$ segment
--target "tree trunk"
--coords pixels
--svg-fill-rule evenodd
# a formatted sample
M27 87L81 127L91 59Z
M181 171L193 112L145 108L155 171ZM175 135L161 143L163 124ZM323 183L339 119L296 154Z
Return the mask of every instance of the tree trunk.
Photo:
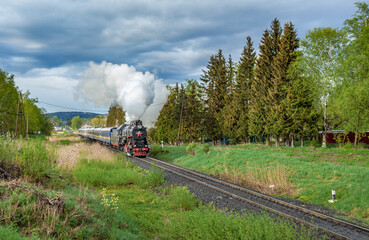
M291 147L293 147L294 149L295 145L295 140L294 135L291 135Z
M304 147L304 138L305 137L301 136L301 147Z
M325 148L326 146L326 134L327 124L326 126L327 122L327 97L325 94L324 99L324 113L323 130L322 147Z
M357 114L357 122L355 130L355 139L354 144L355 148L357 148L359 135L359 127L360 117L360 113L358 109Z
M276 141L275 146L279 147L280 145L280 143L279 136L276 136Z
M266 136L266 146L270 147L268 146L270 146L270 141L269 136Z

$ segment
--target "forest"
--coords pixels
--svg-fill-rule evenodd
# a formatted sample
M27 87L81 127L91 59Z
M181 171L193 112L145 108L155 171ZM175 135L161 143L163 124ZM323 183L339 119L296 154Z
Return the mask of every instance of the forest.
M278 19L273 20L269 29L264 30L257 53L252 39L248 36L238 62L234 62L229 54L227 60L221 49L211 57L199 80L189 80L184 84L168 86L171 93L160 114L154 128L150 130L151 139L158 142L163 141L171 143L211 140L227 139L234 143L265 141L268 146L272 139L278 147L281 141L288 146L294 146L297 139L304 145L304 139L316 139L319 131L323 132L322 146L326 147L325 131L341 129L346 133L355 132L355 147L363 133L369 130L369 11L368 4L364 2L356 2L356 14L345 20L342 28L320 27L308 31L303 39L299 39L294 24L289 22L282 25Z

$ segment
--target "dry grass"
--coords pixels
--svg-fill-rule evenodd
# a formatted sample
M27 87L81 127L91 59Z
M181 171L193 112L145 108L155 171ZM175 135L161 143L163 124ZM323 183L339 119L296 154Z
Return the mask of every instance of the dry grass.
M280 195L293 196L297 194L300 190L294 188L293 184L287 180L288 176L287 172L284 168L278 167L273 168L265 169L250 168L246 173L241 173L236 170L225 169L224 173L217 175L222 179L233 182L240 185L246 186L255 190L269 194L275 194Z
M92 144L84 143L76 143L70 145L64 146L60 146L57 150L57 156L56 160L59 166L65 169L70 170L76 167L77 163L78 163L79 159L83 158L88 159L93 159L105 161L112 161L114 158L114 153L106 147L102 146L97 143Z
M64 140L68 140L72 142L74 142L81 141L82 139L81 137L77 136L66 136L62 137L54 136L50 136L49 138L48 136L48 141L51 142L56 142Z

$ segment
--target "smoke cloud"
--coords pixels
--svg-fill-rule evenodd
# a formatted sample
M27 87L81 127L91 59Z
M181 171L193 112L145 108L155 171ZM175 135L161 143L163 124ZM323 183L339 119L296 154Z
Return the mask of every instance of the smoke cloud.
M103 61L100 65L90 61L88 68L85 71L77 86L75 95L89 101L94 102L96 106L109 105L114 99L118 102L126 113L126 121L138 119L142 120L145 126L151 127L157 118L162 107L166 101L169 93L166 87L160 79L155 79L155 76L149 72L144 73L136 71L135 67L124 64L119 65L110 63Z

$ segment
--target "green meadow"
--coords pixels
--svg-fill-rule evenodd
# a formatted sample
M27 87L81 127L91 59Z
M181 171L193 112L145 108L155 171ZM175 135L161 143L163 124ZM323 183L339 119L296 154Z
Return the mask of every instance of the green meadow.
M335 148L321 148L307 147L303 148L279 147L269 147L253 144L221 146L210 146L198 144L192 144L185 146L166 146L162 150L160 146L154 146L153 156L190 168L205 172L233 182L247 186L260 191L278 196L293 198L306 202L322 205L339 211L369 223L369 149ZM337 202L329 203L332 188L336 193Z
M0 226L0 239L226 239L317 239L313 230L303 229L281 219L273 219L264 214L255 216L249 213L229 213L201 203L194 197L186 187L166 186L163 172L158 169L144 170L130 163L123 154L115 154L98 145L84 143L71 139L69 143L57 141L48 141L44 139L16 140L8 140L0 138L0 170L12 179L0 179L0 216L2 220Z

